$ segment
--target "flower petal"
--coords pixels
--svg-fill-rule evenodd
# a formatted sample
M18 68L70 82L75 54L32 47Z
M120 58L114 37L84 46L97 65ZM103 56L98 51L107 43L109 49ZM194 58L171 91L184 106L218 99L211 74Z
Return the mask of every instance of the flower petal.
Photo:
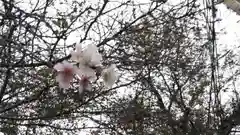
M79 94L80 94L84 91L91 91L92 87L90 83L88 81L87 84L80 84L79 89Z
M100 66L101 64L102 58L101 54L99 54L98 52L93 55L92 56L91 62L90 65L93 66Z
M63 74L58 74L56 77L56 81L58 82L62 81L63 76L61 75Z
M73 65L67 61L65 60L61 63L63 63L64 68L73 69Z
M55 64L53 68L58 71L63 71L64 69L64 65L62 63L59 63Z
M64 75L63 73L59 73L56 77L56 81L59 83L59 87L62 88L66 89L70 87L70 84L71 78L69 78L69 77Z
M116 66L112 64L111 66L106 69L104 69L102 73L102 77L104 81L104 83L107 87L111 87L115 82L117 79L117 74L114 70Z
M76 52L81 52L83 49L81 44L76 44Z
M88 44L86 51L88 51L94 53L98 52L98 49L95 45L91 44L89 46Z
M79 65L79 68L78 75L82 76L86 76L87 77L92 81L93 81L97 78L96 75L95 71L91 68L87 66L83 65Z
M78 90L80 95L81 94L82 94L84 90L83 86L81 85L80 85Z
M59 71L57 77L56 75L56 80L59 84L60 87L66 89L70 87L70 83L73 78L74 72L75 74L75 69L73 65L67 61L63 61L62 63L59 63L54 66L54 68L58 70Z
M83 49L81 44L77 44L76 46L76 50L75 51L71 51L71 58L70 59L74 61L80 62L83 56Z
M73 51L71 53L71 58L70 59L74 61L78 61L78 57L79 57L77 52Z
M66 82L59 82L59 87L64 89L68 89L70 87L70 83Z

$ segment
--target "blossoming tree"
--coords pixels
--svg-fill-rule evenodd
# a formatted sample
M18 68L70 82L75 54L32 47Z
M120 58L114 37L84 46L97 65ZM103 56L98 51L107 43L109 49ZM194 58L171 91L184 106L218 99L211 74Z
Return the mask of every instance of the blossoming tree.
M114 1L106 0L97 1L91 0L46 0L42 1L2 0L0 4L0 57L0 124L0 132L6 134L70 134L90 134L97 135L102 134L153 135L164 134L195 135L206 134L210 135L217 134L224 135L229 134L240 125L239 116L240 112L239 105L239 92L236 88L239 75L238 67L239 63L236 59L238 55L238 49L231 50L227 49L216 54L214 43L214 33L212 25L214 21L202 19L209 17L208 8L202 8L197 0L181 1L175 5L173 1L152 0L142 2L133 0ZM222 98L227 92L231 93L227 102L223 102Z

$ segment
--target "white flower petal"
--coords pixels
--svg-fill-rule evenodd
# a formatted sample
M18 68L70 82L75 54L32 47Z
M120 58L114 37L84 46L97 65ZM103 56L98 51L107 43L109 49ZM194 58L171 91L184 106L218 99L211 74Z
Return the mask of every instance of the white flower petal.
M73 67L73 74L77 74L77 76L79 71L78 67L74 66Z
M79 65L79 69L78 73L80 76L84 76L89 77L90 80L93 81L97 78L96 75L95 71L91 68L87 66L83 65Z
M71 54L71 60L76 61L81 64L83 65L90 66L97 66L101 65L102 56L98 53L98 48L94 45L91 44L85 47L87 48L83 49L81 45L79 44L77 45L76 46L76 51L72 51Z
M72 51L71 54L71 58L70 59L74 61L78 61L78 58L79 56L77 52Z
M55 64L53 68L58 71L63 71L64 69L64 65L61 63L57 63L56 66Z
M76 46L76 50L71 52L71 58L70 59L77 62L81 62L83 58L84 52L83 54L83 49L81 44L77 44Z
M83 91L91 91L92 87L90 82L89 81L87 82L81 82L79 87L79 91L80 95ZM83 85L83 83L84 83L84 84Z
M83 86L81 85L80 85L78 90L80 95L81 94L82 94L84 90Z
M98 49L95 45L91 44L89 46L88 44L86 51L88 51L92 53L94 53L98 52Z
M61 62L63 63L59 63L54 66L55 69L59 69L57 70L60 71L56 77L56 81L59 83L59 87L66 89L70 87L70 83L73 78L73 76L75 73L76 67L75 67L70 63L66 61Z
M90 64L92 66L100 66L101 64L102 58L101 54L99 54L98 52L96 53L93 55L92 54L92 58Z
M62 81L63 76L61 75L63 74L58 74L56 77L56 81L58 82Z
M59 87L64 89L68 89L70 87L70 83L66 82L62 81L64 82L59 82Z
M71 79L70 77L66 77L63 73L59 73L56 77L56 81L59 83L59 87L62 88L66 89L70 87L70 83Z
M90 60L91 61L93 53L92 55L92 52L88 51L84 51L83 53L82 60L82 64L89 64Z
M81 44L76 44L76 52L81 52L83 49Z
M62 62L64 66L64 68L73 69L73 65L67 61L63 60L65 61Z
M114 65L112 65L108 68L103 70L102 75L102 77L106 86L109 87L110 87L114 84L117 79L117 74L114 70L116 66Z

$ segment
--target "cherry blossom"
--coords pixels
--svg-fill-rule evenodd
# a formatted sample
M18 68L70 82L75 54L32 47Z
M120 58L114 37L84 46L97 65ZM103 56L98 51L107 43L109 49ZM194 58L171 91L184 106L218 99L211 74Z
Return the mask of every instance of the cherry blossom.
M70 57L71 60L79 62L83 56L83 49L81 44L76 44L76 51L72 51L71 54L71 59Z
M97 77L96 76L95 69L94 71L93 67L101 66L102 57L100 53L98 52L98 48L94 45L89 45L84 48L79 44L77 45L76 46L76 51L72 52L71 53L71 59L77 62L78 63L79 71L79 75L82 76L89 78L90 81L94 81Z
M100 53L98 52L98 48L94 45L88 45L85 51L83 52L85 52L84 57L85 55L85 61L86 63L84 64L91 66L99 66L101 65L102 57Z
M56 80L59 84L59 87L66 89L70 87L70 83L73 78L74 74L78 72L76 67L73 66L73 65L66 61L61 62L63 63L57 63L54 67L54 69L58 71L58 75L56 76Z
M84 48L81 44L77 44L76 46L76 50L71 52L71 60L76 62L77 64L76 65L78 66L74 66L66 61L61 62L63 63L57 63L54 67L54 69L58 71L58 75L56 76L56 80L59 84L60 87L66 89L70 87L70 83L76 73L76 76L79 80L80 87L79 88L79 93L81 93L86 90L90 90L91 88L91 83L95 82L97 78L97 76L102 75L104 82L107 87L111 87L117 79L117 75L115 71L114 71L116 67L115 65L112 65L107 68L103 70L102 69L102 57L100 53L98 52L98 48L94 45L89 45L85 47Z
M85 65L81 65L80 63L79 68L78 74L81 76L88 77L90 81L92 81L96 80L97 77L96 74L95 70Z
M88 91L92 88L91 87L90 83L95 81L97 78L95 71L93 69L83 65L79 65L79 70L78 72L80 83L79 93L81 93L85 90L89 90Z
M82 92L87 90L88 91L92 90L91 89L91 87L89 77L83 76L80 78L80 84L79 91L80 95Z
M111 66L106 69L104 69L102 73L102 77L106 86L109 87L111 87L115 82L117 78L117 74L114 69L117 67L113 64Z
M85 48L83 49L81 45L76 45L76 51L71 52L71 59L77 62L82 65L85 65L91 67L99 66L101 65L102 57L100 53L98 52L98 48L94 45L89 45Z

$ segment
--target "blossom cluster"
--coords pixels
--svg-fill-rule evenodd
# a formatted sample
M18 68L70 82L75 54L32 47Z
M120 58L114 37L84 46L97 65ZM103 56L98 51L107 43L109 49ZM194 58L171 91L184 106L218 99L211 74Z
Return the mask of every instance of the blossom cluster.
M99 76L96 75L100 75L106 87L111 87L115 82L117 78L117 75L115 71L116 66L112 64L107 68L104 69L101 62L102 62L102 57L100 53L98 52L98 48L94 45L89 45L85 47L84 48L81 44L77 44L76 46L76 50L71 52L71 57L70 59L76 64L73 64L67 61L66 60L60 63L58 63L53 67L58 73L56 77L56 81L59 83L59 87L66 89L68 89L70 86L71 81L75 78L77 78L80 85L80 91L81 91L88 89L88 91L91 87L91 83L96 81Z

